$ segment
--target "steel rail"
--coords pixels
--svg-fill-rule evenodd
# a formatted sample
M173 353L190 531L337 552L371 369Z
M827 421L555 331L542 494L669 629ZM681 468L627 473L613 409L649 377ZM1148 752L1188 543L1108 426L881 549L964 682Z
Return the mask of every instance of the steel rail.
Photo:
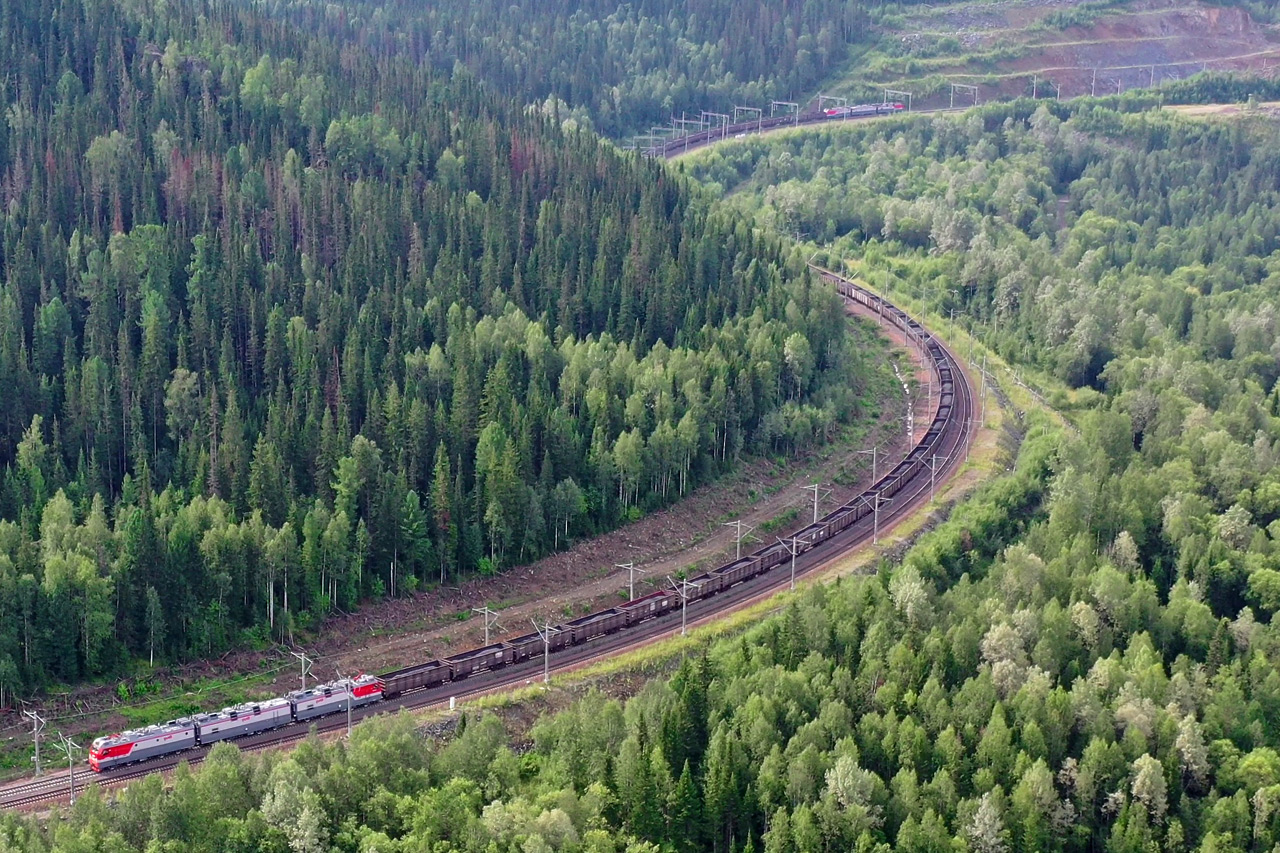
M943 367L951 370L953 398L948 415L935 432L931 426L891 471L858 496L824 518L829 519L886 488L893 488L894 503L881 512L881 525L893 523L919 508L931 493L935 482L945 482L960 466L975 430L973 384L950 349L906 313L878 295L831 271L813 265L814 272L834 285L843 298L876 312L898 327L923 356L935 376L941 407ZM403 708L415 709L528 684L541 675L542 661L538 657L472 675L464 679L402 694L396 698L353 709L354 720ZM646 644L680 631L680 608L673 608L672 612L580 644L571 645L553 653L554 668L557 672ZM712 596L688 602L693 625L720 618L726 612L766 598L789 586L789 564L784 562ZM813 545L797 557L796 576L808 574L839 559L871 538L875 521L869 512L821 543ZM197 748L94 774L81 770L86 783L113 787L175 766L180 762L199 763L211 747ZM31 808L66 798L68 781L59 773L0 790L0 808ZM313 728L320 732L346 728L346 715L333 715L235 739L242 750L259 750L304 739ZM944 460L925 469L920 455L907 472L897 470L928 442L933 442L925 450Z

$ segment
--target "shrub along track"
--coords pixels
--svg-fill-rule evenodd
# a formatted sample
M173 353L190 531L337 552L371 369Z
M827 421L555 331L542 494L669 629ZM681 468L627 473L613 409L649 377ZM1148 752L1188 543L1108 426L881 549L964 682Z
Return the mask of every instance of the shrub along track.
M684 615L678 609L630 628L561 650L550 656L558 673L680 632L683 618L697 624L756 602L789 586L793 561L785 561L777 567L709 598L690 602ZM933 447L934 466L917 465L914 473L900 483L893 501L879 511L878 528L883 533L930 501L936 484L950 478L961 467L974 434L974 388L959 362L938 340L941 355L932 368L937 380L939 367L948 366L954 379L954 400ZM423 709L455 699L467 699L532 683L542 672L544 662L536 657L497 670L480 672L461 681L403 694L397 698L351 710L351 721L398 709ZM870 513L841 532L794 558L795 576L813 572L871 540L878 520ZM0 806L28 810L67 799L74 783L60 773L0 790ZM285 745L305 738L312 727L321 732L339 731L349 723L347 714L337 714L304 724L296 724L236 740L241 749L254 750ZM164 772L182 762L199 763L210 748L202 747L140 764L91 775L93 785L116 787L155 772ZM906 330L905 322L896 316L893 306L837 274L818 269L819 275L836 286L847 301L858 302L862 314L870 310ZM905 339L928 356L927 345L935 340L926 330L920 340L907 333ZM888 475L863 494L876 493L892 475ZM87 772L79 768L75 787L82 786ZM930 413L936 409L932 398L927 407ZM917 431L922 443L927 431Z

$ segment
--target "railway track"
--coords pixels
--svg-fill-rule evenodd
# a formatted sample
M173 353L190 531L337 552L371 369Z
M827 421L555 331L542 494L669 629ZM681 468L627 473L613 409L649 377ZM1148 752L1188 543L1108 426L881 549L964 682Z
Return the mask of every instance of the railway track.
M790 559L736 583L713 596L689 601L684 615L678 607L628 628L552 652L553 670L561 672L680 632L683 618L695 625L773 595L790 584L793 571L798 577L833 562L930 500L936 485L951 476L962 463L975 430L973 385L952 353L913 318L879 296L829 270L812 267L819 276L833 285L845 300L894 324L924 357L936 380L937 399L927 401L932 424L896 468L828 519L846 512L839 529ZM402 709L419 709L532 683L542 674L543 661L539 655L497 669L480 671L461 680L405 692L395 698L351 710L352 723L375 714ZM96 774L77 767L75 785L78 791L87 783L116 787L152 773L172 769L181 761L199 763L210 747L201 747ZM0 808L31 809L67 799L73 785L66 775L58 774L0 789ZM347 726L347 715L341 713L237 739L241 750L257 750L285 745L305 738L313 726L320 732L340 730ZM849 508L860 500L868 511L855 513ZM944 381L951 378L948 404ZM873 500L879 511L869 509Z
M793 115L750 121L710 128L665 141L660 145L639 149L646 157L669 159L687 154L716 142L790 128L837 123L865 121L903 113L887 113L876 115L829 116L820 111L797 116ZM908 115L931 115L945 113L962 112L970 107L954 107L916 110L904 113Z

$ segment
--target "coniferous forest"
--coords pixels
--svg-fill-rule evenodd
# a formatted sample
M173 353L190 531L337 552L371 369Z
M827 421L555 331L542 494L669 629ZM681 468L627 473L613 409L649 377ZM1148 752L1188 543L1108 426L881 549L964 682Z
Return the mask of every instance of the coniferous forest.
M673 169L621 153L587 128L624 132L632 117L679 108L679 100L808 86L860 36L862 6L846 3L727 4L705 0L612 4L262 4L41 0L0 6L5 118L0 130L0 701L43 686L272 639L369 600L531 559L675 500L749 452L784 453L822 441L858 411L864 358L834 298L802 271L811 251L925 313L941 334L945 317L1014 369L993 373L1013 398L985 481L876 575L811 586L747 628L698 649L625 699L552 688L545 717L458 714L446 738L425 738L408 715L365 722L348 741L252 755L221 743L200 767L87 794L53 821L0 814L0 849L36 853L329 853L694 853L1006 853L1010 851L1260 853L1280 846L1280 153L1274 114L1188 118L1158 107L1169 101L1270 99L1275 83L1205 74L1158 92L1059 103L1022 100L948 116L897 118L725 143ZM778 66L732 47L746 43L787 54ZM816 244L794 252L778 234Z
M1192 121L1156 111L1130 115L1087 102L1044 106L1018 102L957 117L882 123L730 147L705 155L701 170L763 216L831 230L832 256L857 260L859 272L902 297L963 309L958 321L1021 367L1068 420L1036 406L1021 416L1009 409L1008 471L985 483L897 563L882 562L878 575L812 587L742 634L716 643L624 702L591 694L511 740L497 717L465 717L442 744L417 738L407 717L366 725L348 745L307 744L291 755L245 756L221 746L202 772L131 787L110 810L92 796L50 830L11 817L0 825L20 850L81 850L103 842L139 850L545 851L920 851L1060 851L1250 853L1280 844L1280 635L1277 369L1274 317L1279 198L1274 120Z
M363 600L529 560L675 499L730 466L744 449L784 453L822 440L856 409L857 377L838 301L785 258L782 248L662 169L493 93L463 70L442 74L410 51L370 36L354 21L310 28L240 4L47 2L4 5L0 46L9 102L0 133L0 276L0 688L6 696L46 682L110 673L130 659L216 655L243 640L274 639Z
M695 119L703 109L731 112L735 104L767 108L769 100L807 101L815 95L818 85L848 58L853 47L867 36L867 8L884 4L878 0L809 0L781 3L743 3L730 0L586 0L545 0L517 3L483 0L461 3L438 0L423 2L352 0L339 4L298 4L287 7L286 17L306 28L329 28L342 19L375 43L410 47L443 72L460 63L497 91L526 102L561 101L582 121L608 137L619 137L670 124L672 116L688 110Z

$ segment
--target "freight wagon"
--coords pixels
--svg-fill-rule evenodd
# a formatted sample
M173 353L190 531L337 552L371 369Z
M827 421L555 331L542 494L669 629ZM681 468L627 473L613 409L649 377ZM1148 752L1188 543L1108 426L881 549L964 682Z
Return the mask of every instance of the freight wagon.
M89 764L96 771L177 752L218 741L251 734L448 683L574 645L671 613L681 605L681 595L665 588L553 628L546 642L535 633L396 670L380 677L361 675L348 694L347 682L325 684L261 702L247 704L96 739L90 751ZM880 297L822 271L843 296L867 306L896 325L928 354L939 387L939 409L919 442L902 461L867 490L795 534L789 544L775 543L691 579L690 601L704 599L791 561L793 545L797 554L810 551L874 512L874 507L893 498L927 466L935 466L943 434L957 404L953 359L918 322Z

